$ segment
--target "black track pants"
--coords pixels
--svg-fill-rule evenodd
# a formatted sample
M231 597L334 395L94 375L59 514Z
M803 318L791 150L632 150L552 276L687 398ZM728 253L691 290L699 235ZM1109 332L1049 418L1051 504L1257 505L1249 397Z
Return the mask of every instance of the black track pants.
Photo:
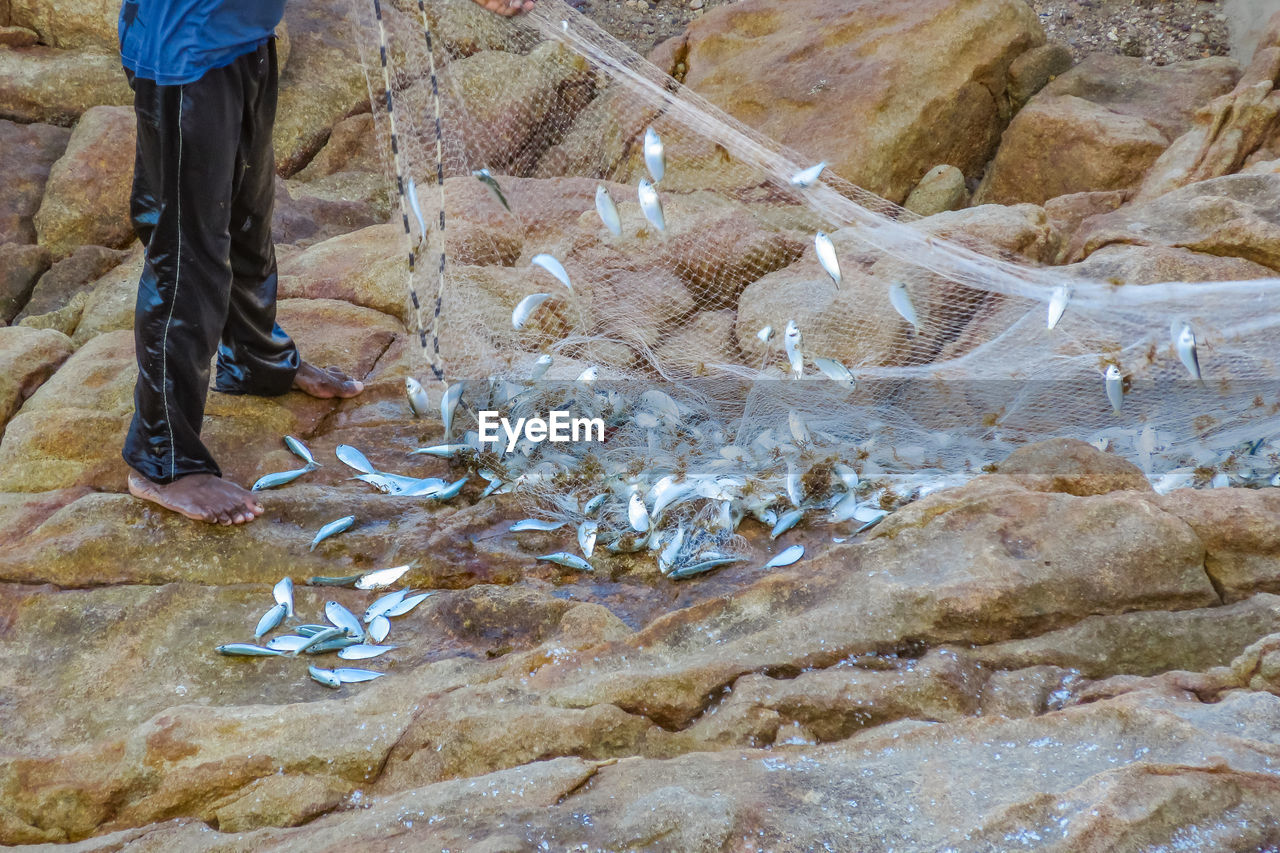
M153 81L132 77L138 133L131 211L134 228L146 248L146 261L139 284L135 320L135 340L139 374L135 390L135 413L122 454L132 468L157 483L168 483L192 473L221 474L218 466L199 438L209 383L210 363L217 352L216 389L225 393L275 395L289 391L300 361L295 345L275 322L277 278L271 231L274 163L271 135L276 111L277 77L275 45L273 40L224 67L208 71L198 81L180 86L157 86Z

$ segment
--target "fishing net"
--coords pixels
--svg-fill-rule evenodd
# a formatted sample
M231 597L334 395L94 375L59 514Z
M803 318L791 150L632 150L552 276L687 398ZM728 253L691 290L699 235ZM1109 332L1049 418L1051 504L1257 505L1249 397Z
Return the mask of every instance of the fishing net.
M446 383L464 385L451 439L475 446L476 411L489 408L515 416L558 409L605 420L604 443L522 443L512 454L487 446L466 457L499 489L515 489L552 518L598 523L600 540L624 551L645 546L666 555L664 570L732 549L738 521L749 514L770 525L794 509L861 528L902 502L976 474L1027 442L1056 436L1081 438L1133 458L1162 490L1182 485L1270 484L1280 468L1280 403L1274 385L1280 348L1280 283L1275 280L1118 286L1023 262L974 238L917 217L827 171L807 182L794 177L813 164L731 118L639 57L559 0L541 0L533 13L501 20L465 0L356 0L353 16L400 204L413 324L423 355L421 379L437 396ZM839 267L839 283L819 258L817 234L828 233ZM641 209L642 181L653 183L662 216ZM632 493L643 501L653 534L629 518ZM646 155L646 137L661 141L665 171ZM558 260L570 286L534 259Z

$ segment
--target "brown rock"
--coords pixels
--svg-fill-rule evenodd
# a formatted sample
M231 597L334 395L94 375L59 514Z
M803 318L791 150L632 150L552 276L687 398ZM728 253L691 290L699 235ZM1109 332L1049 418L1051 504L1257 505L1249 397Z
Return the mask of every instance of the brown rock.
M329 198L323 198L303 191L295 195L285 180L276 177L272 226L273 238L277 243L287 243L306 246L383 222L387 219L363 199Z
M1194 125L1175 141L1156 163L1140 187L1137 196L1141 200L1153 199L1177 188L1235 172L1274 135L1280 112L1280 32L1272 27L1260 43L1259 48L1233 90L1217 98L1196 115Z
M968 191L963 173L953 166L941 165L935 167L926 173L907 198L903 205L909 211L923 217L964 207L968 200Z
M1194 110L1234 86L1238 71L1228 59L1213 59L1155 67L1140 59L1098 53L1091 56L1041 90L1011 122L975 199L980 203L1044 203L1047 199L1072 193L1115 190L1135 186L1169 144L1190 127Z
M1019 448L998 465L999 473L1010 477L1031 491L1058 492L1080 496L1107 494L1114 491L1130 490L1150 492L1151 487L1140 469L1123 458L1102 452L1088 443L1073 439L1051 439Z
M16 324L25 327L39 329L52 329L71 336L75 331L89 298L89 293L82 291L75 294L66 305L56 311L24 317Z
M132 104L133 96L120 65L118 52L104 53L59 50L38 45L26 48L0 50L0 119L10 119L24 123L42 123L70 126L87 110L94 106Z
M1120 207L1126 200L1126 193L1122 191L1091 192L1073 193L1048 199L1043 206L1050 223L1061 235L1064 249L1082 222L1093 216L1111 212ZM1055 260L1058 264L1065 260L1060 249L1059 255Z
M1159 498L1157 505L1186 522L1201 540L1206 548L1205 568L1225 601L1236 601L1257 592L1280 592L1280 494L1270 489L1257 490L1229 488L1204 491L1177 490Z
M976 175L989 158L1008 119L1007 71L1017 55L1044 42L1043 32L1033 13L1023 4L993 0L899 4L853 2L834 5L813 0L794 0L784 8L761 0L750 0L712 9L692 24L677 44L659 48L663 55L686 64L685 84L743 122L814 159L830 160L834 172L892 201L901 202L930 167L949 162L967 175Z
M1010 64L1008 76L1008 88L1012 109L1016 113L1037 93L1058 76L1070 70L1073 64L1073 57L1069 46L1060 42L1051 42L1028 50L1019 56Z
M310 246L304 252L279 262L279 294L281 298L339 299L397 317L407 317L406 264L407 246L402 227L397 223L369 227Z
M25 317L57 311L67 306L76 295L87 290L86 285L92 283L129 258L128 252L97 246L84 246L77 249L69 256L51 266L38 280L27 303L15 320L20 321Z
M734 332L736 313L733 309L723 309L716 311L701 311L682 323L680 330L669 336L657 352L658 365L676 370L683 375L700 376L711 372L710 367L716 365L740 363L741 359L734 345Z
M73 349L70 340L64 335L53 331L11 327L0 329L0 437L2 439L4 427L23 404L54 372L70 355Z
M1162 246L1132 246L1117 243L1105 246L1089 255L1084 261L1064 267L1092 280L1121 282L1127 284L1153 284L1172 281L1201 282L1242 280L1272 278L1276 275L1273 270L1251 261L1185 249Z
M59 48L87 48L107 51L119 48L118 30L119 4L109 0L11 0L11 24L30 28L37 32L42 43Z
M1280 271L1280 183L1280 175L1251 174L1221 177L1185 187L1149 201L1132 203L1112 213L1092 217L1080 227L1066 252L1068 259L1081 260L1101 248L1114 243L1184 248L1213 255L1241 258Z
M89 286L87 295L72 334L77 346L104 332L133 329L138 283L144 263L144 254L141 246L136 246L128 261L113 268Z
M29 47L38 43L39 35L35 31L24 27L10 26L0 26L0 46L15 48Z
M0 199L0 243L36 243L36 234L32 219L39 207L51 167L65 150L70 133L63 128L40 124L18 124L0 118L0 167L6 179L6 191Z
M65 153L52 167L39 212L35 214L34 223L40 241L59 259L68 255L79 245L90 244L122 249L136 240L129 218L129 197L132 184L136 121L132 108L102 106L88 110L74 128Z
M3 242L0 246L0 325L13 321L27 303L38 279L49 266L50 254L46 247Z
M298 171L321 149L335 124L344 118L368 109L369 93L347 15L347 7L339 0L318 0L304 4L291 4L284 10L290 45L289 61L281 75L278 114L273 134L277 171L286 178Z
M390 156L389 150L384 151L375 128L373 116L367 113L342 119L334 125L325 145L306 166L295 174L294 178L299 181L309 182L345 171L381 173Z
M1028 638L1011 640L961 651L986 668L1023 671L1048 665L1060 671L1071 670L1088 678L1105 678L1119 674L1149 676L1173 670L1204 672L1213 667L1227 665L1259 637L1275 633L1280 625L1280 597L1262 593L1231 604L1175 612L1156 610L1088 617L1069 627Z

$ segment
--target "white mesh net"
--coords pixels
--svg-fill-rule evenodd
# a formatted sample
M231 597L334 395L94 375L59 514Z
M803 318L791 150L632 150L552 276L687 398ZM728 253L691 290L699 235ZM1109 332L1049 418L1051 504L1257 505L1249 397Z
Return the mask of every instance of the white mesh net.
M1061 269L1031 266L963 234L945 231L827 172L803 187L792 179L811 165L724 114L643 60L559 0L541 0L533 13L500 20L465 0L355 2L355 16L380 126L390 135L407 239L408 277L425 362L423 376L466 383L454 430L474 445L475 411L492 408L512 417L558 409L607 421L605 443L523 444L514 452L455 453L503 488L526 494L551 518L598 524L599 543L614 550L653 549L668 572L731 555L738 521L748 515L772 525L792 511L860 528L902 502L971 476L1023 443L1050 437L1077 437L1126 455L1142 466L1157 486L1270 484L1280 469L1280 402L1274 384L1280 350L1280 284L1277 280L1120 286L1073 277ZM645 155L648 129L661 140L666 170ZM818 251L818 233L829 234L841 281ZM653 182L662 214L642 210L643 182ZM570 287L534 260L545 254L563 265ZM633 493L642 499L648 533L631 517ZM596 382L574 380L594 367Z

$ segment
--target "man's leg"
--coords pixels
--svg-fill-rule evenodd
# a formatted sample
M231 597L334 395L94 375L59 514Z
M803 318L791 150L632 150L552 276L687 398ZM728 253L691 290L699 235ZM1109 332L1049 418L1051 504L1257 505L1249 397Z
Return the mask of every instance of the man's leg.
M235 63L184 86L157 86L148 80L135 80L135 108L139 120L138 161L144 168L136 177L132 212L139 234L149 236L135 313L135 343L139 374L135 390L135 414L125 443L124 457L136 474L130 475L130 492L195 518L227 524L250 519L262 509L248 492L220 479L220 469L199 438L207 392L209 364L226 317L230 286L228 223L241 100Z
M230 260L233 277L229 307L218 353L216 390L236 394L278 395L296 387L316 397L351 397L364 387L335 368L324 371L302 362L292 341L276 322L277 271L271 229L274 194L274 158L272 132L276 110L278 77L275 44L273 39L250 56L245 82L244 112L236 164L230 222Z

